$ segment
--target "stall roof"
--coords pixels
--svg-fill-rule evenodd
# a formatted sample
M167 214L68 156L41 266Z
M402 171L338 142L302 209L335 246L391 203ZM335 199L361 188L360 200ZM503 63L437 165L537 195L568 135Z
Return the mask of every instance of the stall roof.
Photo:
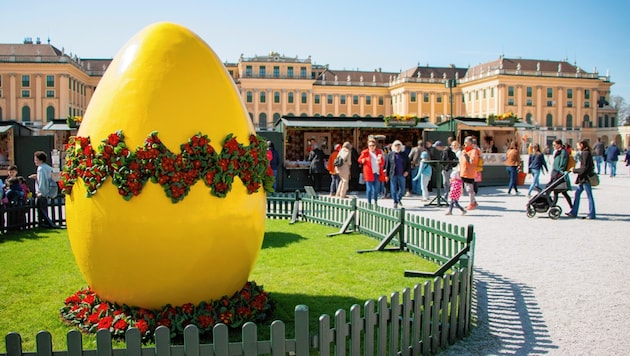
M285 116L276 121L275 126L277 126L281 123L287 127L323 128L408 128L431 129L436 129L437 126L429 122L420 122L414 126L386 126L382 118L353 118L331 117L287 117Z
M6 126L0 126L0 133L5 133L11 129L12 129L12 126L8 125Z
M503 128L534 128L537 126L522 122L516 122L513 126L495 125L488 125L485 119L479 118L455 118L454 120L456 123L473 127L480 127ZM444 125L448 125L448 121L445 121L438 124L440 126Z
M42 130L57 131L66 131L77 130L77 128L70 128L67 123L66 120L53 120L42 127Z

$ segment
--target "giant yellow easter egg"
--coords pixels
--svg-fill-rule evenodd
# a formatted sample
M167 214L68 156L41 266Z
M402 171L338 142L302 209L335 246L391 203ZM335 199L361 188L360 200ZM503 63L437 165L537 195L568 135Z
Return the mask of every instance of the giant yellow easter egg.
M147 308L215 300L238 291L246 282L262 245L265 217L265 191L252 181L244 158L260 162L254 149L255 131L231 77L215 53L203 40L186 28L172 23L156 23L140 31L117 54L98 85L82 121L76 140L71 142L65 176L72 184L66 188L67 229L73 253L80 269L87 282L99 296L107 301ZM131 187L136 193L125 196L119 177L133 177L137 171L152 178ZM199 145L193 154L187 155L191 142ZM150 150L158 152L160 156L151 160ZM224 156L229 149L232 155Z

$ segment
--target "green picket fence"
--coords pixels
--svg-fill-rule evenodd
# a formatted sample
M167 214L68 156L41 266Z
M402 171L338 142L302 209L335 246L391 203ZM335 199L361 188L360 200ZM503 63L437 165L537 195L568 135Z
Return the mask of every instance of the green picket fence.
M197 327L191 324L185 328L183 345L171 343L169 330L163 327L156 329L154 346L142 345L140 332L134 328L128 330L125 335L126 349L113 349L110 331L104 330L97 332L97 350L83 350L81 333L75 330L68 332L66 350L54 351L50 333L43 331L37 334L36 352L23 352L20 334L9 333L5 339L7 353L0 356L141 356L284 355L342 355L346 354L355 355L426 355L433 354L467 335L471 326L472 260L474 249L474 234L472 226L464 228L408 214L404 210L370 206L355 199L303 195L297 192L268 194L267 198L267 215L271 218L289 220L293 223L302 220L339 227L339 232L334 235L358 231L381 241L375 249L360 252L374 252L391 250L405 250L441 264L439 271L429 272L406 271L407 276L433 277L401 293L395 292L388 297L366 301L363 306L353 304L348 311L340 308L334 316L320 315L317 330L310 330L308 306L296 305L293 338L288 338L283 321L271 322L269 340L258 340L258 326L251 322L243 325L241 341L229 341L227 325L219 324L213 327L212 343L201 343Z

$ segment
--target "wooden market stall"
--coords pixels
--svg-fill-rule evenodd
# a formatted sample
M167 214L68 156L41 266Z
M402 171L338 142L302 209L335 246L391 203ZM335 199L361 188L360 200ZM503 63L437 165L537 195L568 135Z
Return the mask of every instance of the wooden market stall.
M305 185L311 185L309 174L310 163L307 159L309 151L309 141L314 140L324 152L326 160L336 144L342 144L347 141L359 152L367 147L368 136L375 136L381 145L386 145L397 139L410 147L415 146L415 142L422 137L424 129L437 129L437 126L422 119L413 120L408 122L396 123L391 120L387 122L382 118L362 117L306 117L282 116L274 125L275 131L282 133L282 148L276 147L284 159L280 174L281 176L279 190L284 191L303 190ZM353 170L358 180L358 164L354 164ZM330 177L326 176L323 186L328 186L330 182ZM351 189L354 188L351 176Z
M509 146L512 142L517 141L521 154L526 153L525 140L527 136L524 134L525 130L530 130L535 126L525 123L519 122L515 120L492 120L481 118L456 117L451 124L450 120L439 123L437 131L450 131L454 126L454 132L458 141L463 144L465 137L472 136L477 139L479 148L481 149L484 166L480 186L490 186L507 185L509 178L505 166L506 153Z

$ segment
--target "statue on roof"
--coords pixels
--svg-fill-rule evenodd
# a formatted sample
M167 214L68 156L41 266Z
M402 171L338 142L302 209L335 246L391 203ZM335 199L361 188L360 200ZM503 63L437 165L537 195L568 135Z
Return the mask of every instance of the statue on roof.
M536 71L538 71L539 73L540 69L540 62L537 62Z

